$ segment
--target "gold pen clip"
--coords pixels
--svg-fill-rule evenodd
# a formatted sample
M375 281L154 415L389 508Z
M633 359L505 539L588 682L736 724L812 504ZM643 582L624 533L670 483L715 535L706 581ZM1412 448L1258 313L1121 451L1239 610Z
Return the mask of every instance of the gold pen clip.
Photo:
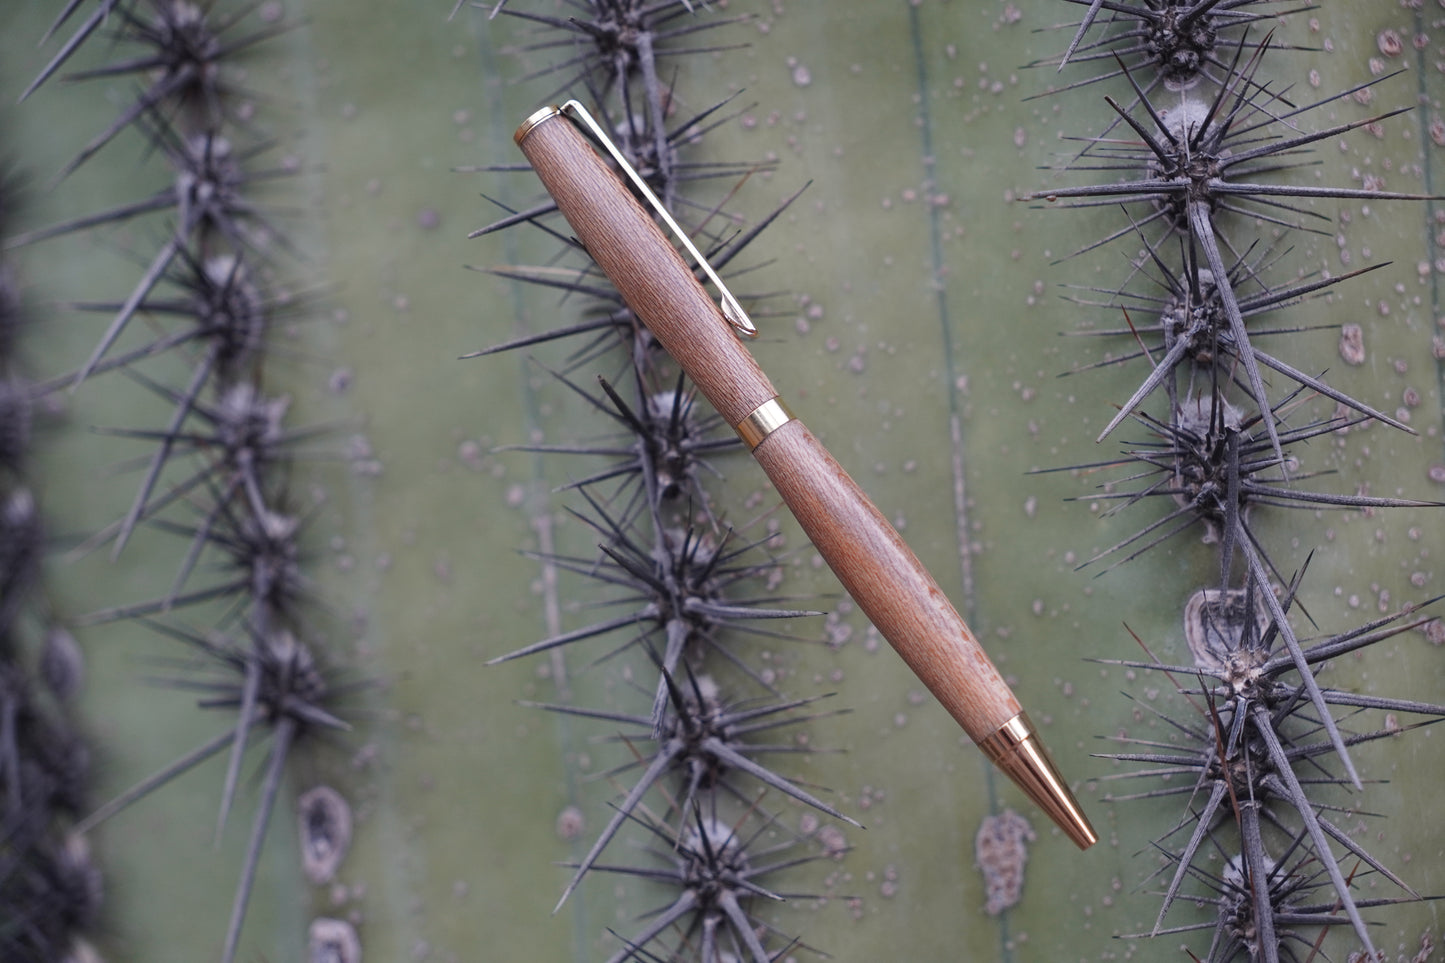
M591 134L607 151L700 267L706 276L715 286L720 296L719 307L725 319L740 336L754 339L760 333L738 301L649 187L597 122L579 101L572 99L557 108L558 112L567 114L583 124Z

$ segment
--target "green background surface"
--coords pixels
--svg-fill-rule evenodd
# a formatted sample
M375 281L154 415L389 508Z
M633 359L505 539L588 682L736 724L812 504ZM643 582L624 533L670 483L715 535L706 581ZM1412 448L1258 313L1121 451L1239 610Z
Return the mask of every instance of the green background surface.
M1097 446L1094 437L1144 374L1141 364L1058 377L1129 345L1060 335L1119 320L1061 300L1062 285L1113 285L1126 269L1126 245L1053 263L1123 222L1117 211L1048 211L1020 196L1082 177L1047 169L1108 117L1099 88L1023 102L1055 79L1052 70L1021 67L1066 45L1063 4L719 2L702 17L749 13L753 20L703 36L747 47L671 60L684 113L739 91L744 115L706 138L707 159L779 162L746 182L730 208L755 219L808 181L805 194L754 246L739 291L773 292L754 353L796 410L873 496L959 605L1029 709L1101 832L1102 843L1082 856L996 774L855 611L845 645L824 647L821 619L790 626L811 641L743 640L738 649L792 697L837 692L830 704L854 710L808 726L813 745L847 750L788 761L788 771L868 826L845 830L851 853L794 870L781 888L823 895L759 912L837 959L1083 960L1178 957L1180 938L1117 939L1150 927L1158 907L1149 842L1181 815L1178 800L1110 804L1106 736L1161 731L1120 693L1186 716L1167 679L1086 661L1140 657L1131 629L1164 661L1184 661L1181 606L1211 576L1214 552L1189 534L1105 576L1074 567L1166 510L1149 504L1106 519L1095 475L1027 472L1112 457L1136 426ZM275 333L267 387L292 394L294 423L341 422L320 448L345 452L365 440L382 470L369 477L344 461L300 461L291 475L297 504L316 507L307 528L310 572L320 586L316 638L334 664L382 684L350 702L355 732L309 746L290 769L288 798L321 778L345 791L359 820L338 890L311 891L301 879L290 806L275 820L239 958L299 960L308 916L355 914L369 960L600 960L661 895L629 880L593 877L557 916L548 915L575 860L606 818L614 787L590 776L626 759L605 728L516 706L515 699L557 699L555 665L543 657L484 669L484 660L590 618L596 587L563 575L553 592L524 549L590 553L594 535L563 511L576 497L549 493L587 466L493 447L594 437L609 428L522 353L460 362L457 355L573 318L577 306L466 268L543 261L555 243L524 230L466 241L495 214L482 192L521 207L540 193L530 173L457 173L454 168L520 162L509 134L553 87L514 80L544 65L518 24L444 3L316 0L285 5L298 28L245 56L237 76L255 95L256 120L300 173L264 192L303 258L277 267L297 290L319 292L313 317ZM1283 316L1296 324L1365 326L1367 362L1344 366L1332 329L1294 335L1281 355L1389 413L1415 388L1414 438L1382 427L1314 441L1300 455L1330 491L1442 498L1426 471L1442 459L1440 369L1430 350L1441 314L1432 204L1319 202L1339 236L1294 235L1287 272L1394 263ZM222 845L211 843L224 763L206 765L106 825L96 839L108 886L101 950L110 960L196 960L218 952L263 759L257 753ZM1265 72L1308 97L1314 69L1324 94L1368 78L1382 28L1431 38L1388 64L1406 73L1379 86L1371 110L1420 103L1420 110L1321 147L1302 177L1336 185L1379 171L1392 191L1437 191L1444 31L1433 5L1337 4L1291 19L1278 36L1313 49L1273 53ZM1427 509L1375 513L1259 513L1255 528L1285 570L1316 553L1301 595L1319 626L1333 633L1442 590L1440 519ZM174 650L142 628L120 624L80 632L90 663L83 712L102 798L225 727L184 694L147 684ZM135 474L113 468L144 449L88 431L91 425L155 426L165 413L127 379L109 376L84 384L39 438L39 488L58 548L121 516L134 494ZM1430 728L1355 751L1367 792L1336 800L1388 818L1339 818L1424 895L1444 892L1440 736ZM42 181L113 115L125 84L50 85L17 108L13 98L54 49L35 49L55 4L11 0L0 19L0 134L3 152ZM37 373L66 371L86 356L101 326L96 317L46 306L123 295L162 228L142 223L46 243L18 255L44 326L27 343ZM76 614L161 593L185 546L145 531L115 565L102 553L48 568L59 609ZM160 183L137 138L126 134L57 190L37 194L28 218L38 226L137 196ZM1384 695L1445 701L1445 658L1414 632L1329 668L1329 685ZM1020 905L989 918L972 844L981 819L1006 806L1023 811L1038 832ZM626 658L592 665L610 646L594 641L566 653L567 685L577 703L644 711ZM741 455L727 455L714 503L738 527L779 517L760 472ZM1380 949L1408 957L1440 922L1434 903L1374 911ZM789 519L779 519L789 550L784 591L806 597L838 590ZM574 803L587 815L582 841L560 839L555 818ZM1319 125L1367 116L1352 100L1320 111ZM345 393L326 388L338 368L354 376ZM796 826L802 809L769 799ZM732 183L701 188L715 203ZM566 350L536 352L556 366Z

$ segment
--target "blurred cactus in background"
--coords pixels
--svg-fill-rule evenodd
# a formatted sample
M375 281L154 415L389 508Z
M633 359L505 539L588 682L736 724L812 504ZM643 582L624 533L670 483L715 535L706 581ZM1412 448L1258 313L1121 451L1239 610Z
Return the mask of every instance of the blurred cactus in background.
M0 954L7 959L876 959L1311 958L1432 958L1445 865L1435 805L1442 671L1438 612L1413 608L1440 593L1442 246L1433 162L1445 147L1445 24L1423 4L1057 2L863 4L521 0L481 5L22 0L3 14L4 255L0 294L0 813ZM1029 709L1104 837L1082 856L996 774L846 600L755 468L569 238L510 137L539 104L571 96L588 103L759 323L758 359L939 578Z

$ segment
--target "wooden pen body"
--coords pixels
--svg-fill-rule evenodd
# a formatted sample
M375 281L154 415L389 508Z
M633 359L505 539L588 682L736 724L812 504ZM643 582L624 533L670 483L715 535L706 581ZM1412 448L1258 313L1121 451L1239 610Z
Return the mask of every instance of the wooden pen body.
M859 487L801 421L795 420L772 432L753 453L821 555L862 610L925 685L975 741L982 741L1021 711L1018 702L970 630L926 568Z
M579 239L631 307L729 424L734 426L759 405L778 394L750 354L738 341L716 303L709 297L660 228L647 216L622 182L572 124L559 115L528 130L519 145Z
M940 702L976 741L983 741L1020 712L1019 704L959 614L911 550L861 490L801 422L793 420L769 434L753 452L814 545L867 616ZM666 237L577 129L560 116L524 128L518 143L577 236L636 313L729 424L735 426L777 393L748 351L737 340L721 312Z

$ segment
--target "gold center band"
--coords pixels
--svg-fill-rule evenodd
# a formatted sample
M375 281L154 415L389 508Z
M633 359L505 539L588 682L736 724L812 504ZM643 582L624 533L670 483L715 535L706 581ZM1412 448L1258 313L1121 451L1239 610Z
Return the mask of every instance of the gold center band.
M738 435L751 451L756 449L768 435L793 419L794 415L780 398L775 396L757 407L734 427Z

